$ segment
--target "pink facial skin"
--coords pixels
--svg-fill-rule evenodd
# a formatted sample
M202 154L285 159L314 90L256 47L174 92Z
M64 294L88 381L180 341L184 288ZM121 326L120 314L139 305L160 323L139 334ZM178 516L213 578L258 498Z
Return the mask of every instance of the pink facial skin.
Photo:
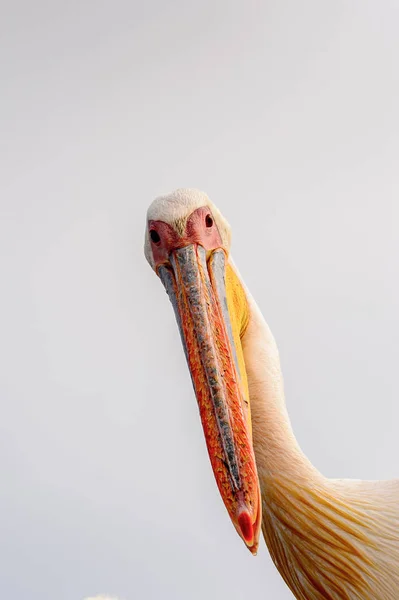
M172 251L190 244L199 244L207 251L213 250L222 246L222 240L216 224L208 207L201 207L194 211L188 219L184 233L181 237L172 226L162 221L149 220L150 241L154 257L155 269L169 261L169 256ZM156 233L159 236L159 241L155 241L150 237L152 235L156 237ZM153 230L155 233L151 234Z

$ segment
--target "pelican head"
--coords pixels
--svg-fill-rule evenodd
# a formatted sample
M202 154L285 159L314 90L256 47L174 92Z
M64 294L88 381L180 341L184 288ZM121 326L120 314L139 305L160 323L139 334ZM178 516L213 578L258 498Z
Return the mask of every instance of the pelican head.
M145 256L165 287L174 309L198 404L209 456L219 491L234 526L246 545L254 555L257 551L261 522L261 501L252 441L252 429L247 378L241 341L248 322L249 314L246 294L230 258L230 229L227 222L205 194L197 190L180 189L170 194L156 198L148 209L145 236Z

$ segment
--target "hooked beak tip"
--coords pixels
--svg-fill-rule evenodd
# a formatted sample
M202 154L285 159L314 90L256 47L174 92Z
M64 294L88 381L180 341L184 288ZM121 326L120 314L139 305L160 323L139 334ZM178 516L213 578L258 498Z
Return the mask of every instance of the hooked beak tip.
M253 545L254 539L254 530L252 522L250 515L247 510L243 510L238 516L238 523L244 540L249 547Z

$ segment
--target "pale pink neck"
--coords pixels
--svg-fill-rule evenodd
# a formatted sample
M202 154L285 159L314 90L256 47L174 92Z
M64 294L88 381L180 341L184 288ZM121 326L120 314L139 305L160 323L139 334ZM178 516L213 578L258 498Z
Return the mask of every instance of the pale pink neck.
M253 298L248 293L248 298L250 309L250 317L247 329L242 339L243 350L248 380L253 428L253 437L254 447L261 485L275 475L298 478L316 476L317 472L300 449L292 429L285 403L283 381L280 365L278 350L273 336Z

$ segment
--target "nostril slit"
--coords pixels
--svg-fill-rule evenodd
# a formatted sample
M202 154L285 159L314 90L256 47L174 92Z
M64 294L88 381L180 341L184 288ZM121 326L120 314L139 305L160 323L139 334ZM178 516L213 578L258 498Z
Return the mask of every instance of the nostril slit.
M151 240L155 243L161 242L160 241L160 237L158 233L154 230L151 230L150 233Z
M211 228L213 225L213 220L210 214L208 214L205 219L206 227Z

